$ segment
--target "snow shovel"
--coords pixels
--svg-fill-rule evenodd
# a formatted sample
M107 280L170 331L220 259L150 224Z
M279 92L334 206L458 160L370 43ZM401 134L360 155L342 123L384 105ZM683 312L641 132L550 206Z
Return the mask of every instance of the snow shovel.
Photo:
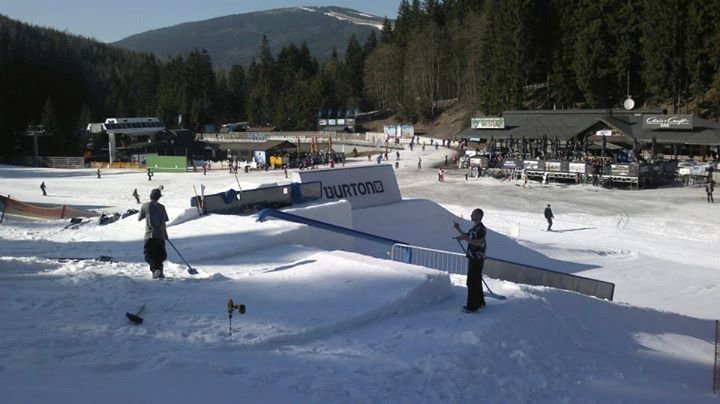
M143 318L141 317L140 316L144 310L146 305L142 305L136 313L134 313L126 312L126 317L132 322L137 325L139 325L143 323Z
M187 270L189 274L193 275L198 274L198 271L190 266L190 264L189 264L178 250L168 238L167 240L168 242L188 267Z

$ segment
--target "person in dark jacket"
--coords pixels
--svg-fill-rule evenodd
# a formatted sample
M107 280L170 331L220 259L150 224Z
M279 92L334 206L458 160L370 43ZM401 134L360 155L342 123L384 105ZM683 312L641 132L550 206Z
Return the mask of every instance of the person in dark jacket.
M135 201L139 204L141 203L137 189L138 188L135 188L132 194L132 196L137 200Z
M475 312L485 306L483 287L482 271L484 266L484 262L486 249L486 229L482 221L484 214L482 209L476 208L471 214L471 219L475 225L469 230L464 233L460 228L458 222L453 223L454 228L458 231L459 235L455 237L456 240L465 241L468 243L466 254L468 261L467 279L466 283L467 287L467 298L466 305L462 308L467 312Z
M551 205L549 204L548 204L544 211L544 215L548 223L547 231L552 231L553 220L552 220L554 217L553 213L551 209Z
M44 182L45 181L43 181L40 186L40 188L43 194L43 196L47 196L46 190L46 186Z
M714 182L710 181L705 187L705 189L707 197L707 202L710 203L714 203L713 193L714 191Z
M153 189L150 194L150 201L143 204L139 212L138 220L146 219L145 233L144 254L145 260L149 265L154 279L160 279L164 278L163 267L163 263L167 258L167 254L165 246L165 242L168 238L166 227L166 223L169 219L165 207L158 202L162 195L160 189Z

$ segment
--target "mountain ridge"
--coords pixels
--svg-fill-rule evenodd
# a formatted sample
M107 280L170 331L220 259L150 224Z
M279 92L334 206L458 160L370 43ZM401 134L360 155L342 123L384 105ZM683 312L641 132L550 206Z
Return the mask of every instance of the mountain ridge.
M247 65L257 57L263 35L268 38L271 50L274 54L284 47L293 43L299 46L305 42L313 56L321 62L329 60L334 48L339 55L343 54L349 40L352 35L362 44L372 32L378 33L385 19L348 8L335 7L302 7L283 8L217 17L205 20L188 22L135 34L111 44L126 49L152 53L162 59L184 54L196 49L204 49L208 51L216 68L225 69L235 64Z

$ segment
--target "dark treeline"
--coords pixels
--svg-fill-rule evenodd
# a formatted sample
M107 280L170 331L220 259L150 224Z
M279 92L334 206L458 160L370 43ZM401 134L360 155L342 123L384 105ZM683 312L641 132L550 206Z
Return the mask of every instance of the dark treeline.
M3 140L3 155L12 154L11 145L27 147L28 139L23 135L28 125L41 124L54 135L44 140L52 154L77 155L83 148L82 129L90 122L100 122L107 117L158 116L173 128L182 113L184 128L198 129L202 124L247 121L253 126L271 126L287 130L314 130L318 114L341 116L349 110L394 110L401 119L425 121L437 116L439 100L456 99L475 114L496 114L506 109L539 108L618 108L629 94L640 105L716 117L720 99L720 28L720 2L700 0L414 0L401 2L396 22L386 21L380 34L348 41L342 57L335 50L330 61L321 65L304 44L286 46L274 56L270 51L269 38L263 38L257 57L249 66L234 65L228 71L216 71L206 51L200 49L162 62L150 55L121 50L92 40L29 25L0 16L0 134Z

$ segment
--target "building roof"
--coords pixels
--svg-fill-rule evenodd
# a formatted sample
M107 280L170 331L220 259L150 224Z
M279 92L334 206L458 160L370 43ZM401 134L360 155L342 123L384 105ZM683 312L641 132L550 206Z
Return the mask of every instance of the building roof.
M576 110L550 111L546 110L526 111L507 111L502 114L506 127L498 129L464 129L459 136L470 138L490 139L523 138L528 139L557 138L564 141L577 137L591 135L599 126L618 131L629 138L641 142L651 142L654 138L657 143L665 143L711 145L720 145L720 123L692 116L692 129L687 130L655 128L644 125L643 118L648 115L659 116L673 116L663 115L661 111L650 110L642 111L616 111L608 110Z
M263 151L267 152L282 151L294 151L297 149L297 145L285 140L269 140L271 141L257 142L239 142L227 143L219 142L219 149L222 150L230 149L236 151Z

